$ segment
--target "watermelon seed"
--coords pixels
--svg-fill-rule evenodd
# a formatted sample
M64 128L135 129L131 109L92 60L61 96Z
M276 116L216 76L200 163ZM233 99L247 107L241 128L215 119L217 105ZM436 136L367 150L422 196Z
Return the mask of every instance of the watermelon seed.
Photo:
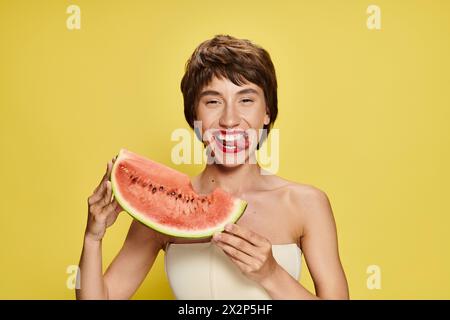
M173 191L169 194L173 196L176 195L175 191Z
M163 191L164 189L163 185L162 187L161 185L159 188L160 191Z
M135 177L132 179L132 183L136 183L137 179L137 177Z
M156 187L153 187L152 192L153 194L156 193L157 190Z
M181 198L183 196L180 194L178 194L178 198Z

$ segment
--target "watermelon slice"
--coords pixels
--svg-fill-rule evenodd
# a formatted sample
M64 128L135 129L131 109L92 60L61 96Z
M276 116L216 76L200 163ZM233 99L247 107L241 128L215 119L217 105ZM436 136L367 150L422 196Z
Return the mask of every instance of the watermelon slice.
M224 229L225 224L236 222L246 209L247 202L237 198L217 187L210 195L199 195L193 189L189 177L186 175L166 166L124 149L121 149L112 169L111 178L112 189L116 199L123 209L133 217L149 227L162 233L178 237L191 238L199 238L208 237Z

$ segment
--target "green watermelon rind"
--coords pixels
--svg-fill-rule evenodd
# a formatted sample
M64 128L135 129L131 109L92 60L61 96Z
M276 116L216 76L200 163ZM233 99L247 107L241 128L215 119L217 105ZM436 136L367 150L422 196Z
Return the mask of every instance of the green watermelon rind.
M234 199L234 205L227 219L225 219L223 223L214 227L198 231L186 231L175 228L167 227L145 217L136 210L131 209L131 205L124 200L116 186L115 177L116 164L120 162L118 158L113 167L110 180L114 197L123 209L131 216L145 225L161 233L177 237L190 238L206 238L211 236L217 232L223 231L226 224L229 223L233 223L237 222L244 212L247 206L247 202L239 198Z

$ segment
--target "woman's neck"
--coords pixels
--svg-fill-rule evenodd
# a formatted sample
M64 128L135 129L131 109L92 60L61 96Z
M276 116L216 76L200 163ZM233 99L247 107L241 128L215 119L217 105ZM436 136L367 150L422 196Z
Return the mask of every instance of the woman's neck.
M234 167L225 167L217 164L207 165L205 169L198 177L198 186L202 193L211 193L215 188L219 187L225 191L233 195L240 195L250 190L261 181L262 177L259 164L247 164L249 163Z

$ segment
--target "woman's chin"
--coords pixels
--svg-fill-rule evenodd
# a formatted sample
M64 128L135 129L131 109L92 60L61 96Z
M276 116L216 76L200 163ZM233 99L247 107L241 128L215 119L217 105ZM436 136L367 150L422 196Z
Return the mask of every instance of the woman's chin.
M216 164L226 168L234 168L242 165L246 162L241 162L243 163L228 161L230 162L224 161L226 162L218 162L217 160Z

